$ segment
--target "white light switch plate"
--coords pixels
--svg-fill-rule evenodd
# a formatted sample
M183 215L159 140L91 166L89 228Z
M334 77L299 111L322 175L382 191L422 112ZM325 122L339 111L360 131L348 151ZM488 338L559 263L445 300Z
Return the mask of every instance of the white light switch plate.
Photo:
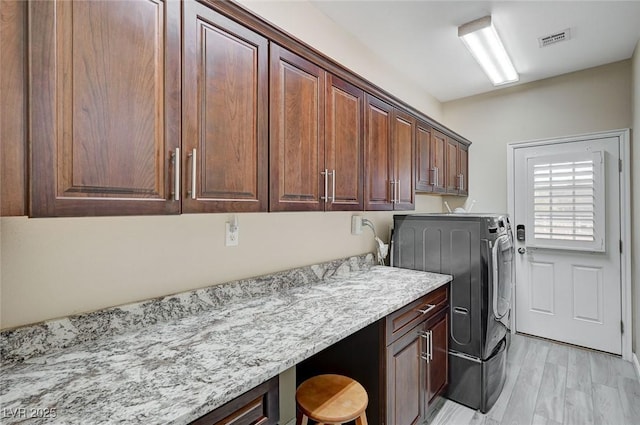
M354 235L358 235L362 234L362 217L360 216L354 215L353 217L352 215L351 230L351 234Z

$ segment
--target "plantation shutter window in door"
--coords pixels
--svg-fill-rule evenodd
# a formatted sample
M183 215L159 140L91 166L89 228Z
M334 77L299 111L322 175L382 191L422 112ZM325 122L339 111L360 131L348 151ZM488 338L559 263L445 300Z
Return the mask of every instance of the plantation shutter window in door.
M605 212L603 157L604 153L600 151L577 154L534 157L528 159L528 190L527 239L529 247L601 252L605 252Z

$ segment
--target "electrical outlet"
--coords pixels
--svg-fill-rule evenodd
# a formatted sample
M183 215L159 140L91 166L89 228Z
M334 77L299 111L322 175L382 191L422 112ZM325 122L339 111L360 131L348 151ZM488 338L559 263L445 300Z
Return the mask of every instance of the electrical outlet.
M225 246L237 246L239 243L239 227L237 224L232 226L228 221L225 225Z

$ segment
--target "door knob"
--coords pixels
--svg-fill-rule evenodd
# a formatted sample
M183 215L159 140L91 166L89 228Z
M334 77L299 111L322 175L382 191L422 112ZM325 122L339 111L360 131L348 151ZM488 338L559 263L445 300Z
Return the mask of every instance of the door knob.
M521 247L522 248L518 248L518 253L520 254L524 254L526 251L526 249Z

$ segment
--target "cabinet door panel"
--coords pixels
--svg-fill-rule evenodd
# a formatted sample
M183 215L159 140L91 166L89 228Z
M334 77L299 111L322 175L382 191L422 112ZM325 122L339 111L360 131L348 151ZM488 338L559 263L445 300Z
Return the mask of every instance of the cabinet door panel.
M27 29L24 24L27 20L27 2L16 1L0 2L0 62L2 66L0 73L0 92L2 96L0 103L0 130L2 128L0 148L0 216L18 216L25 215L27 211L26 200L27 186L26 165L27 149L27 102L25 90L27 79L26 49Z
M423 330L423 325L418 325L394 343L387 347L387 423L398 425L412 425L420 422L423 415L424 373L424 360L420 359L423 351L423 342L417 331Z
M441 392L448 385L448 313L445 311L427 323L427 329L431 330L432 346L432 358L428 366L427 390L426 399L427 403L431 402L435 396Z
M431 127L419 122L416 127L416 191L427 192L433 192L432 179L433 173L431 169L430 157L431 153Z
M326 114L326 127L325 134L326 146L325 153L326 163L325 167L335 173L330 180L335 179L335 193L330 193L336 198L327 203L326 210L363 210L363 165L364 151L363 147L364 135L364 95L363 91L328 73L327 78Z
M447 146L447 140L446 136L439 132L432 129L431 161L431 167L433 171L433 179L434 179L432 187L434 192L445 192L445 181L446 177L445 172L445 158Z
M205 7L194 2L185 2L184 30L184 74L183 87L184 95L183 118L184 125L183 152L185 167L183 212L230 211L266 211L267 190L268 96L267 77L268 55L268 43L266 39ZM191 192L193 183L191 170L196 166L195 197ZM191 156L192 149L196 149L196 164Z
M179 51L179 6L170 1L78 1L30 2L31 107L32 161L31 167L32 199L31 212L33 216L139 214L179 212L180 202L170 201L170 152L179 145L180 132Z
M391 201L391 182L394 178L392 170L392 135L391 130L393 107L371 96L366 96L365 129L365 162L366 166L365 179L365 210L393 210L393 205Z
M394 210L410 210L414 209L414 194L415 172L414 149L415 151L415 119L409 115L396 110L394 120L394 137L393 141L394 149L394 173L396 177L396 202L394 206Z
M447 139L445 159L446 159L445 172L446 177L445 180L445 188L447 193L458 193L458 144L455 140Z
M322 69L273 43L271 43L271 121L270 158L271 178L270 207L272 211L321 210L325 207L319 198L324 195L324 178L321 174L324 161L324 129L323 112L325 75Z

